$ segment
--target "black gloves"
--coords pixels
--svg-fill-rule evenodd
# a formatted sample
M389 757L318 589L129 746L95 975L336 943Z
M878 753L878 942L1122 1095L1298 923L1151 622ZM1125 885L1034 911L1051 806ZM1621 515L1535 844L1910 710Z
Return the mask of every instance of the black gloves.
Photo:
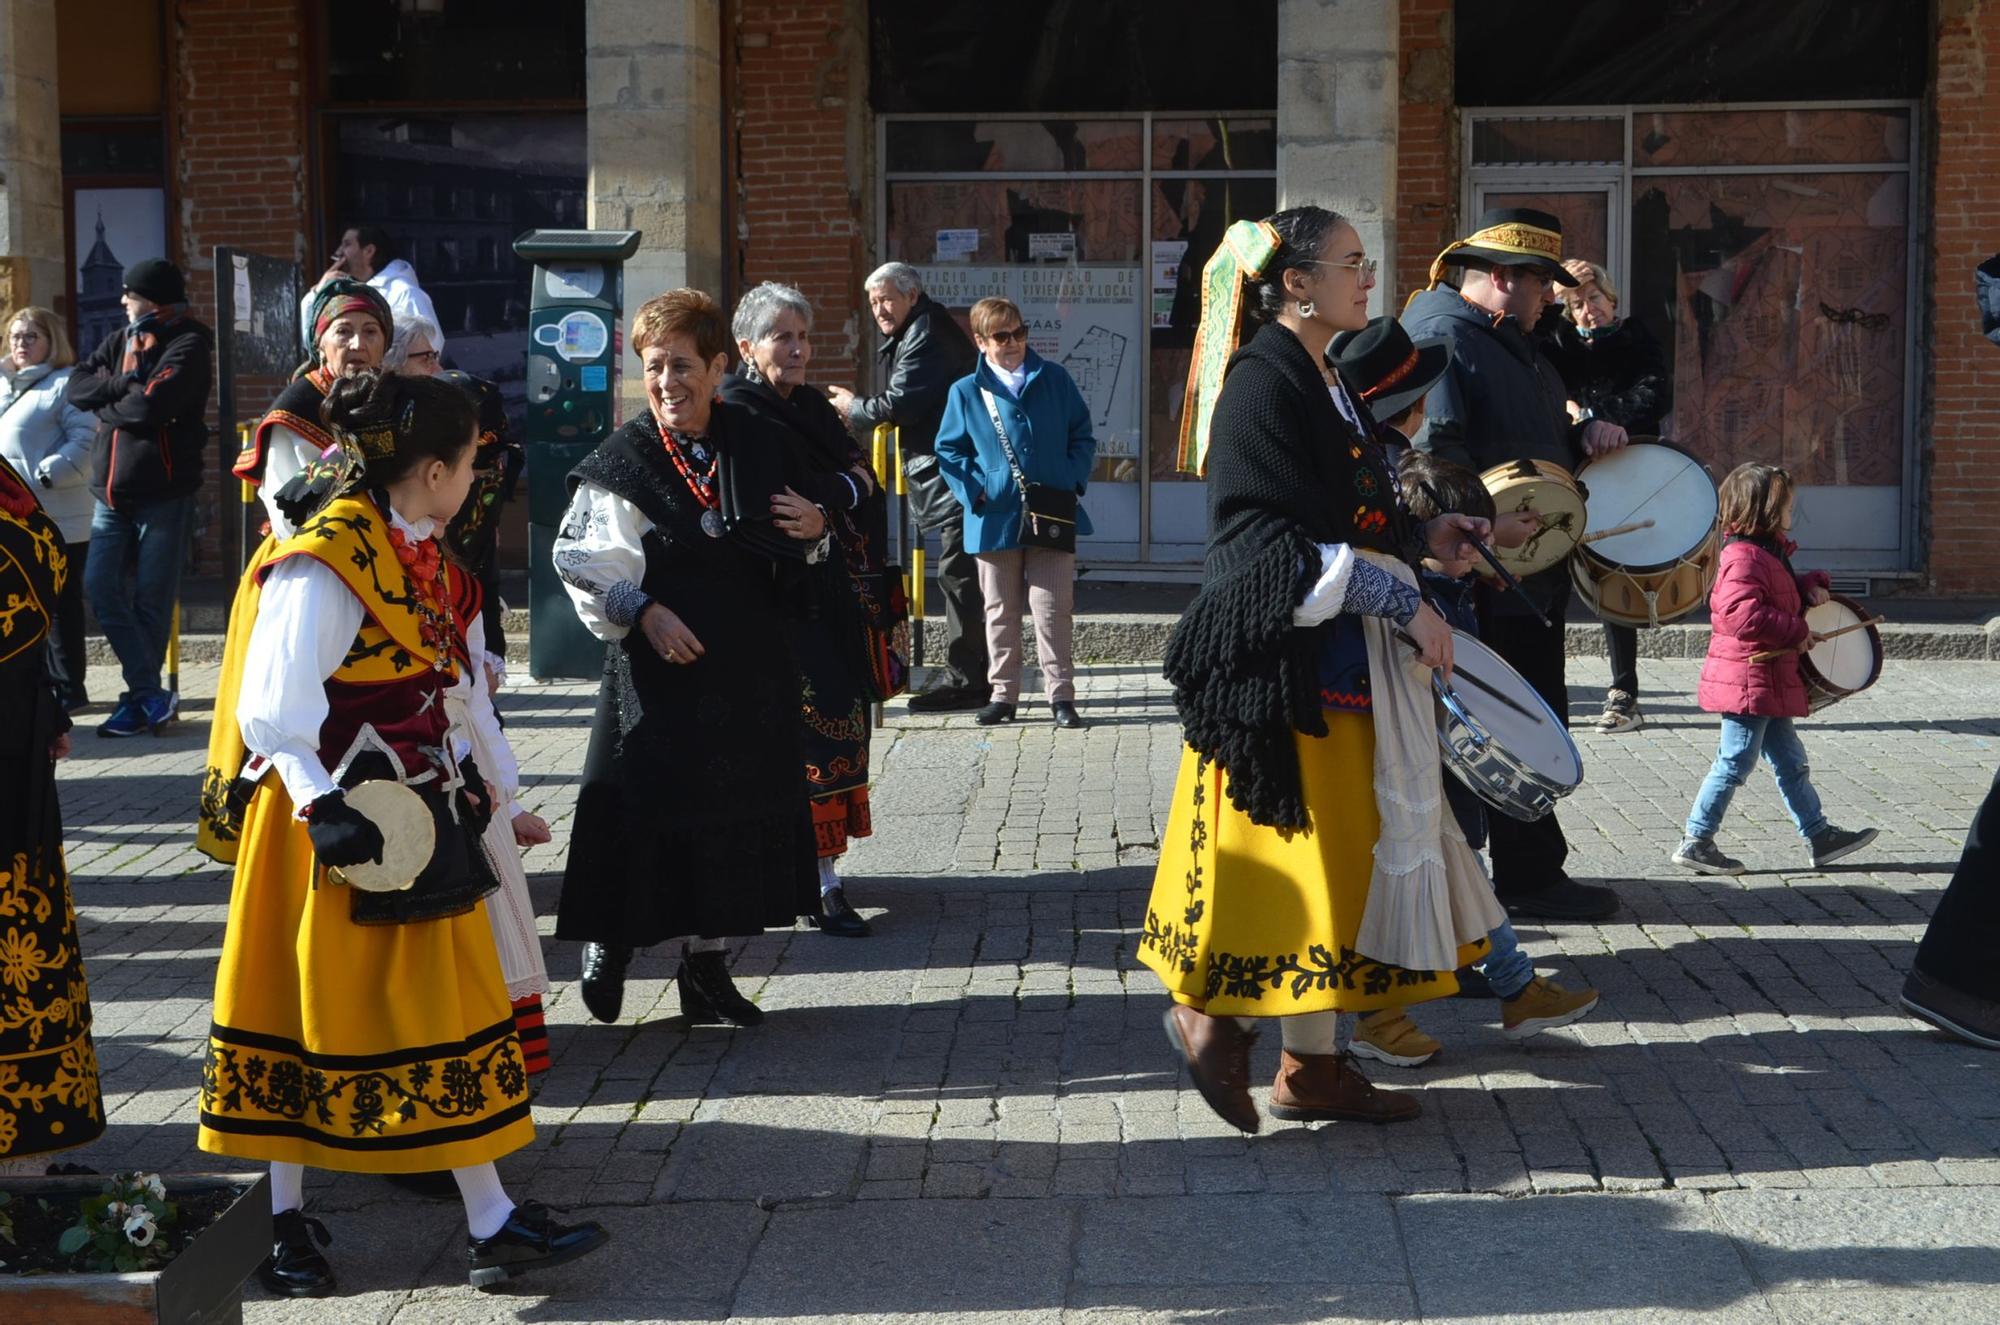
M472 829L475 834L482 834L489 824L496 809L485 778L469 754L458 762L459 772L465 783L462 794Z
M351 866L366 861L381 862L384 845L383 835L376 824L346 802L343 792L336 791L319 797L308 806L306 816L309 836L316 854L322 864L329 867Z

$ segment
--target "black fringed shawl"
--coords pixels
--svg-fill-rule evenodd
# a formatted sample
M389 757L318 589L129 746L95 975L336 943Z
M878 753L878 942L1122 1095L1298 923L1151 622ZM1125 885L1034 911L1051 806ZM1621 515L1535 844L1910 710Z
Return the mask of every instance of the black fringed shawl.
M1290 330L1271 322L1231 358L1213 416L1207 465L1209 534L1203 588L1168 640L1165 669L1189 746L1226 770L1230 801L1256 823L1284 829L1308 826L1292 733L1327 734L1316 684L1316 662L1326 625L1296 630L1291 616L1321 572L1317 544L1347 543L1407 558L1413 536L1378 448L1362 439L1338 412L1313 357ZM1374 425L1355 395L1365 426Z

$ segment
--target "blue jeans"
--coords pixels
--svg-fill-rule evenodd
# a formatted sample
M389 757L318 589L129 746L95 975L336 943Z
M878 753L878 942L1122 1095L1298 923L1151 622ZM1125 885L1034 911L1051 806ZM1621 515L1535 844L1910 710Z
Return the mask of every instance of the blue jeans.
M162 695L161 675L196 496L191 495L114 508L98 502L93 513L90 555L85 568L85 588L92 609L122 667L125 689L122 700L137 703Z
M1781 797L1801 836L1810 840L1828 826L1819 798L1811 784L1807 756L1791 719L1740 715L1722 715L1718 755L1695 800L1685 831L1687 838L1713 839L1737 789L1743 785L1761 753L1774 772Z
M1533 962L1520 948L1516 934L1510 922L1504 921L1488 935L1489 955L1477 968L1487 979L1498 998L1509 999L1516 997L1531 983L1535 975Z

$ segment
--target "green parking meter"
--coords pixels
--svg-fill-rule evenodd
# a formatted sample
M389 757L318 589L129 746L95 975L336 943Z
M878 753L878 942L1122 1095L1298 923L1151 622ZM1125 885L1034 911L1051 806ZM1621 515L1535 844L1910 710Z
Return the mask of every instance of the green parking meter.
M621 341L622 263L636 251L642 235L637 231L583 230L531 230L513 241L514 253L533 264L525 377L530 556L530 674L537 678L594 678L602 672L604 646L582 626L555 572L552 560L553 545L568 499L566 477L612 430L615 415L615 377Z

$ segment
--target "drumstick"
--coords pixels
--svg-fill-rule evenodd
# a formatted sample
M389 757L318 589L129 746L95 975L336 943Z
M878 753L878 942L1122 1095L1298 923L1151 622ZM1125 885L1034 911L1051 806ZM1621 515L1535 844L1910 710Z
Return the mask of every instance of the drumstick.
M1526 708L1515 700L1454 663L1453 676L1468 682L1481 691L1539 725L1543 721L1541 717ZM1395 633L1395 637L1421 653L1423 647L1406 632L1399 629Z
M1585 534L1579 541L1583 544L1631 532L1654 527L1655 521L1650 518L1644 519Z
M1520 583L1480 541L1461 529L1460 536L1478 552L1506 588L1518 595L1541 624L1546 628L1552 627L1550 621L1524 590ZM1448 505L1427 480L1421 482L1422 489L1441 513L1448 513Z
M1820 635L1819 642L1823 642L1854 631L1885 623L1886 618L1877 616L1866 620L1855 622ZM1752 663L1769 662L1781 657L1809 650L1812 645L1807 645L1802 649L1797 647L1762 651L1751 655L1748 661Z

